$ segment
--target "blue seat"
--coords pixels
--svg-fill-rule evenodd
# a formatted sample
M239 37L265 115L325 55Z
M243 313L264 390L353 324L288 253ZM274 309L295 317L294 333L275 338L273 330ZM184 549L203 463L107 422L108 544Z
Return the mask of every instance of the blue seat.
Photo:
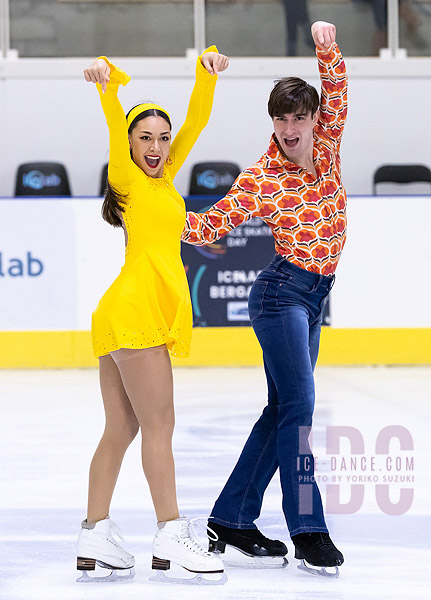
M99 195L104 197L106 189L108 181L108 163L107 163L103 166L100 180Z

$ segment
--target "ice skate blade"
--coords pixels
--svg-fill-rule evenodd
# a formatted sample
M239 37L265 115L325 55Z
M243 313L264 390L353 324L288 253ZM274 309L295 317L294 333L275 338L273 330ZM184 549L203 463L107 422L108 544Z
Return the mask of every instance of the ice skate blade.
M75 581L81 583L109 583L121 581L127 581L133 579L135 575L135 571L133 567L129 569L113 569L109 567L111 570L110 574L106 576L89 576L88 571L84 570L82 571L82 575ZM123 575L119 575L124 572L128 572Z
M301 559L301 561L297 568L313 575L315 575L332 578L339 578L339 570L337 566L331 567L316 567L312 565L308 565L304 559ZM334 571L327 571L327 569L334 569Z
M220 557L223 555L223 565L238 568L269 569L283 569L287 567L289 563L286 557L278 556L257 556L251 555L233 546L229 546L240 555L239 559L235 559L234 553L229 552L229 558L223 553L219 551L215 551L210 554Z
M218 574L216 575L220 575L219 579L208 579L204 576L211 574L199 573L191 578L168 577L165 573L165 571L157 570L154 576L150 577L150 581L161 583L193 585L224 585L228 579L225 573Z

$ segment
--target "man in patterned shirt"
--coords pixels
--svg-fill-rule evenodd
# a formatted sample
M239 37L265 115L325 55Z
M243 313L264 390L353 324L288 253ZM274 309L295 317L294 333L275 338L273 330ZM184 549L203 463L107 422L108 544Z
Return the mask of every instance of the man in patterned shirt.
M279 467L283 496L283 511L301 568L323 574L338 575L338 567L345 560L330 539L324 517L320 494L314 478L313 458L308 441L315 401L313 373L318 353L323 306L334 281L334 274L345 241L346 223L346 196L340 177L340 143L347 111L347 79L344 62L335 40L335 25L317 21L310 28L316 47L322 90L320 101L317 91L303 80L290 77L277 82L269 97L268 108L275 129L268 150L257 163L240 174L229 193L205 213L188 213L182 240L197 245L213 242L252 217L261 217L270 227L275 239L276 257L259 275L252 288L249 299L250 320L263 350L264 365L268 386L268 403L248 438L237 464L213 508L210 526L218 536L218 542L210 542L210 549L224 551L226 543L252 556L284 556L288 550L282 542L265 538L254 524L260 513L264 491Z

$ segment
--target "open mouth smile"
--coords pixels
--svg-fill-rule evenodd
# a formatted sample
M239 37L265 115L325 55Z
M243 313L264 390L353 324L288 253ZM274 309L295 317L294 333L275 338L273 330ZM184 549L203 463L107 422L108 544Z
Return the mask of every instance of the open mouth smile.
M299 138L297 137L293 137L295 138L284 138L284 142L287 148L294 148L298 143L299 142Z
M145 160L147 164L150 168L155 169L159 166L161 159L161 157L152 155L153 156L144 156Z

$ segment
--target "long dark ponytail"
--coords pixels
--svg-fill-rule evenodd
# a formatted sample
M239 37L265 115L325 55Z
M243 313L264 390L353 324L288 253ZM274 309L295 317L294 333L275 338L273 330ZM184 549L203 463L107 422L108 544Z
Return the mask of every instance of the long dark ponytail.
M127 202L127 195L121 193L113 187L111 185L108 179L101 212L104 220L114 227L122 227L123 223L120 214L125 212L125 208L124 206ZM150 116L159 116L165 119L171 129L172 128L170 120L166 113L158 109L148 109L137 115L133 120L128 129L129 135L139 121ZM134 107L126 114L126 119L131 111Z
M122 220L120 216L125 210L124 205L127 201L127 196L122 194L110 185L108 180L101 212L103 219L108 223L114 227L122 227Z

